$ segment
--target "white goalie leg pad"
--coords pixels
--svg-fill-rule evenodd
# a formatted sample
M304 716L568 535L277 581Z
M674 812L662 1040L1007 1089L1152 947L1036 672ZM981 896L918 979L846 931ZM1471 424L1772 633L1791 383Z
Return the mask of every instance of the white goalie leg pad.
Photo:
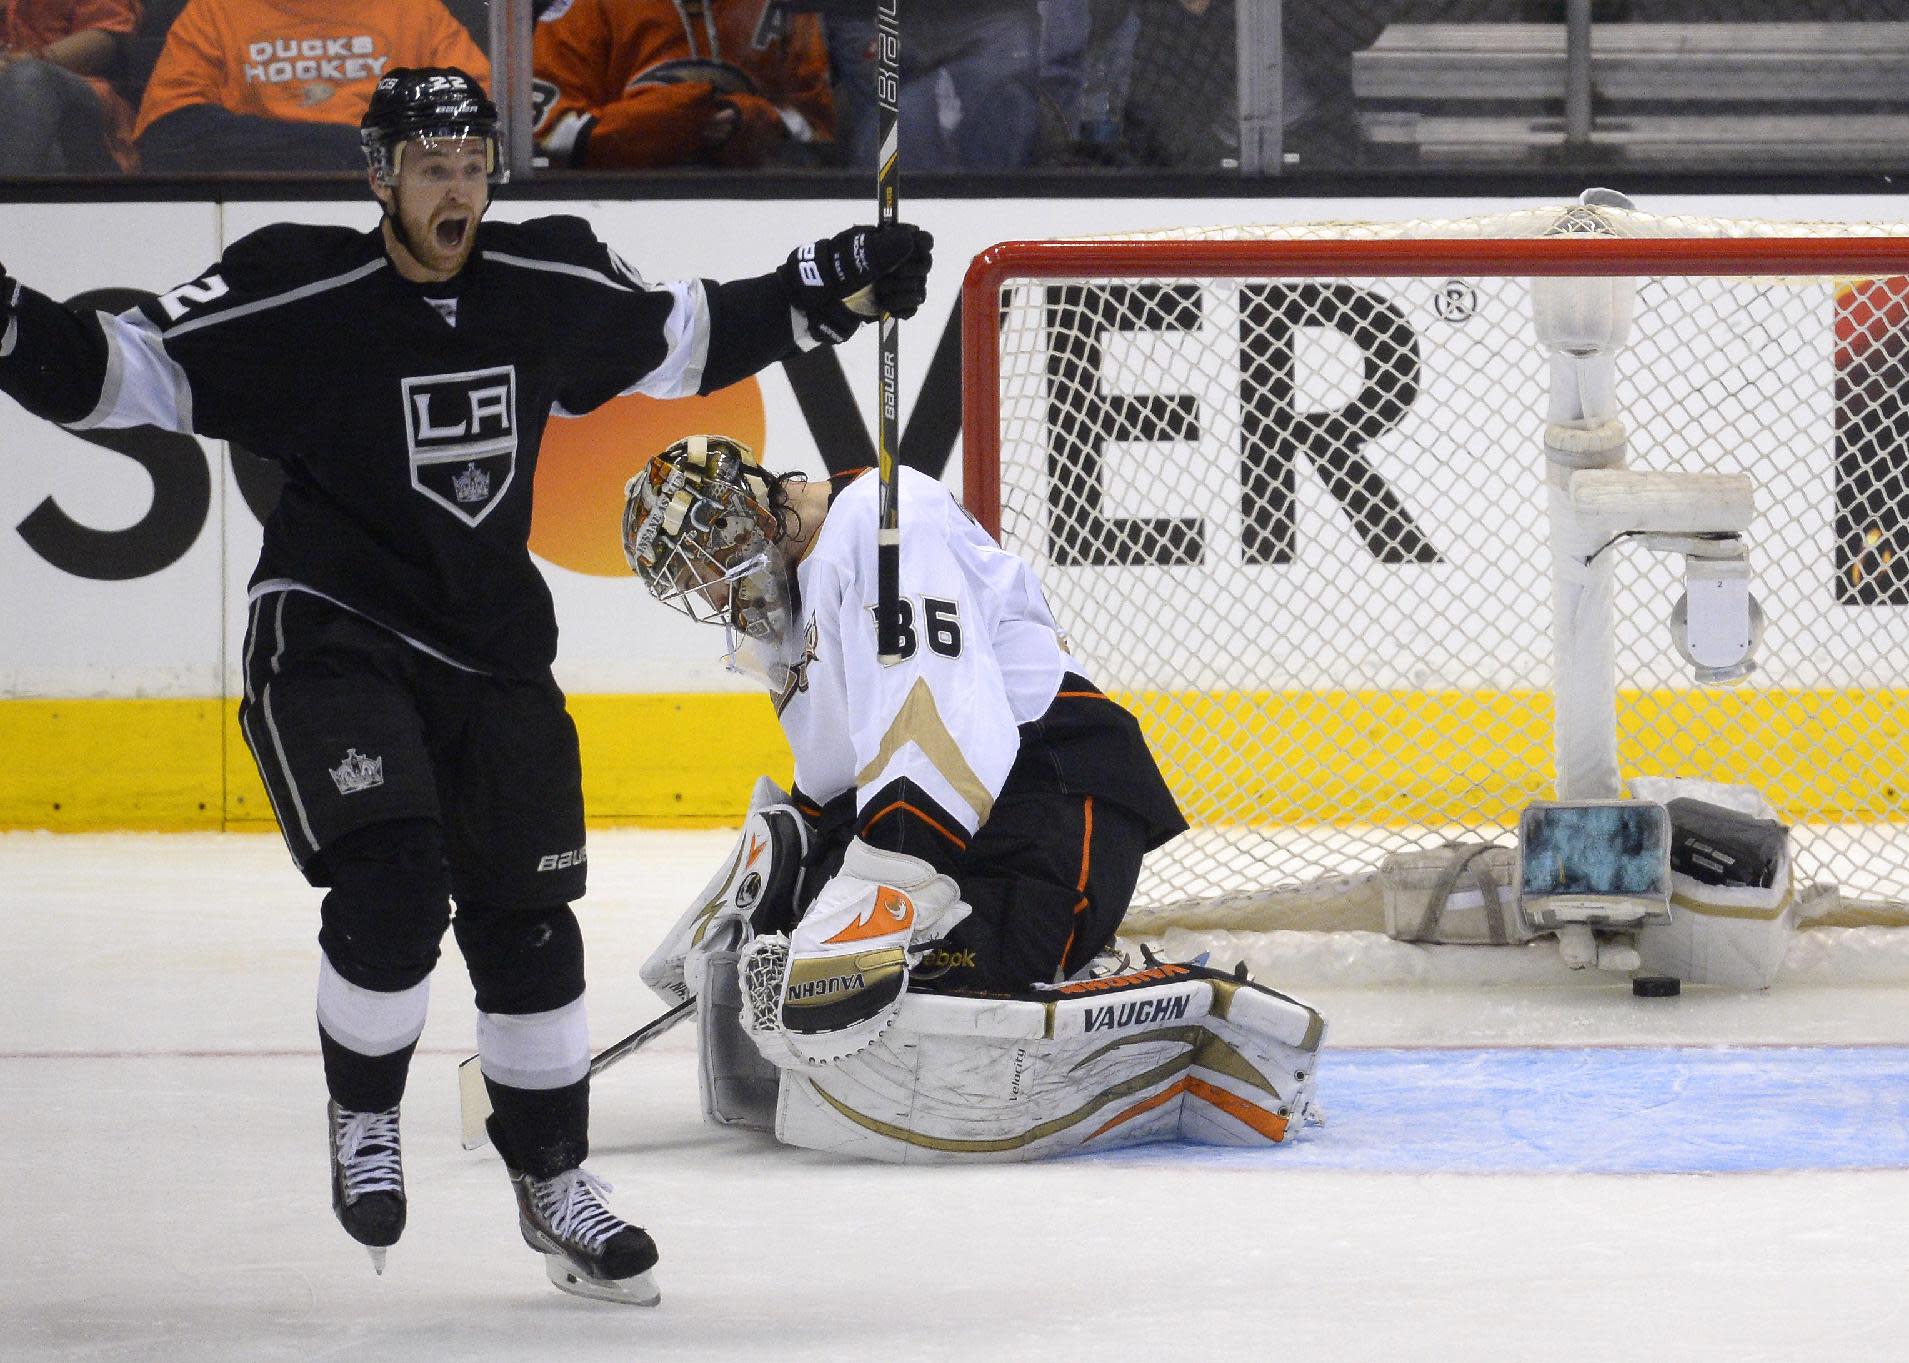
M940 939L971 912L954 881L920 858L876 848L854 838L846 849L840 870L818 893L790 935L775 1022L782 1035L777 1045L815 1063L827 1063L855 1053L879 1037L892 1021L908 982L910 969L926 943Z
M792 903L798 890L808 843L808 824L793 807L790 795L766 776L757 781L739 840L714 876L640 968L639 977L667 1003L678 1004L695 995L687 963L698 950L735 950L748 936L751 917L761 905L786 898Z
M1278 1143L1317 1116L1312 1094L1324 1020L1307 1006L1233 977L1195 967L1165 966L1061 989L1042 1001L905 995L893 1027L865 1049L834 1064L785 1068L776 1115L776 1136L786 1144L896 1163L1013 1162L1176 1139L1230 1145Z
M1325 1116L1316 1099L1318 1056L1326 1035L1326 1021L1316 1010L1281 993L1243 982L1228 990L1219 981L1206 1024L1208 1037L1195 1054L1181 1115L1181 1139L1200 1144L1246 1146L1283 1142L1305 1126L1324 1124Z

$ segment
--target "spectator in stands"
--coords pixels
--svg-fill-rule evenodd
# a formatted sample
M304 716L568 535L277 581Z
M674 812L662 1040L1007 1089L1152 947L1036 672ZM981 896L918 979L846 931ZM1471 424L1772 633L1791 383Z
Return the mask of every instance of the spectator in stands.
M71 173L98 174L133 169L132 109L106 80L116 66L120 41L135 28L140 14L137 0L0 0L0 131L0 176Z
M1236 85L1237 38L1234 12L1209 0L1042 0L1041 92L1043 104L1043 161L1056 163L1215 169L1239 154ZM1288 127L1313 113L1313 73L1290 61L1284 67L1284 117ZM1286 29L1305 23L1331 7L1292 7L1286 11ZM1188 72L1205 72L1205 79L1189 80Z
M813 164L834 136L835 118L821 25L816 16L794 14L776 0L575 0L550 6L536 24L533 53L538 149L553 165L598 168L649 168L702 165L733 167Z
M1123 158L1119 149L1127 92L1140 25L1134 0L1040 0L1042 24L1039 85L1042 130L1040 160L1049 163L1116 163Z
M190 0L171 27L144 93L136 130L142 166L147 171L364 170L358 127L380 74L397 67L456 66L488 81L489 64L465 27L437 0Z
M908 171L1001 170L1025 167L1033 162L1039 132L1038 89L1041 19L1036 0L968 0L956 5L934 0L901 0L900 109L902 160ZM879 112L875 101L876 33L874 0L790 0L794 7L822 12L827 20L829 49L835 71L839 135L850 165L874 166Z

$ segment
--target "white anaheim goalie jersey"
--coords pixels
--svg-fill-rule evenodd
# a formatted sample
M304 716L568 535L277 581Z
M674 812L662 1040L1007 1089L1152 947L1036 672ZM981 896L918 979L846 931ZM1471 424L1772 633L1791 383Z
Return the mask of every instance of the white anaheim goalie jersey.
M772 674L786 678L775 703L795 759L796 787L809 798L825 805L852 789L857 791L857 822L866 825L882 813L872 802L907 802L917 816L958 822L943 834L963 844L986 819L1018 753L1018 726L1046 714L1067 671L1064 639L1027 564L995 544L941 483L906 467L898 469L901 525L900 594L906 623L902 663L884 667L876 656L878 477L864 472L836 494L823 527L798 566L796 612Z

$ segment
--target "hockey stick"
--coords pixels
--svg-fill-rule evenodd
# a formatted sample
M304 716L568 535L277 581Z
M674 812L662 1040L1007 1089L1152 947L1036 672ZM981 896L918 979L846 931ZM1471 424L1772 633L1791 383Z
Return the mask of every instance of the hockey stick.
M896 457L898 438L898 319L884 311L879 320L879 380L878 453L879 505L877 545L877 601L878 659L884 666L901 662L903 633L899 597L899 514ZM876 9L877 41L876 91L879 114L879 142L877 180L878 222L885 227L898 221L899 193L899 0L878 0Z
M480 1149L487 1141L485 1122L493 1110L477 1054L460 1063L458 1074L463 1149L470 1150ZM691 998L671 1008L593 1057L589 1067L589 1075L594 1076L670 1030L695 1010L695 999Z

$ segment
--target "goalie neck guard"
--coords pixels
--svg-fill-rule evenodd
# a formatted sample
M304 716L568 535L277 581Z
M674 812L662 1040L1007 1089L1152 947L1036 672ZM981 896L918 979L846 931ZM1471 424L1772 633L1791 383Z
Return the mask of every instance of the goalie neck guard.
M736 633L767 642L781 634L790 616L787 570L776 547L785 530L777 510L776 478L763 470L749 446L721 435L694 435L672 444L627 483L623 535L626 560L654 597L701 622L723 624L730 632L733 655Z
M380 184L390 188L398 177L404 144L411 140L481 139L485 143L487 178L494 185L508 179L508 169L500 152L498 110L472 75L454 67L395 68L378 81L360 125L360 140L371 171Z

